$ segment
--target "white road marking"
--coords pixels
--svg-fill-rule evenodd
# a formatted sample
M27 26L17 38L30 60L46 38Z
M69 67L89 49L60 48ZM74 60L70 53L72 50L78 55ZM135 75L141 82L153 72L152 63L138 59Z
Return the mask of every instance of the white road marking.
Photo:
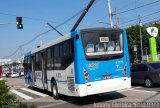
M131 87L135 89L138 88L144 88L139 86L138 86L136 87Z
M132 88L127 88L129 89L124 89L116 91L117 92L121 93L122 92L130 90L132 90Z
M59 105L62 105L67 103L69 102L64 102L66 101L63 102L57 103L46 105L37 107L40 108L44 108L51 107Z
M22 90L35 94L43 97L47 97L48 95L35 91L27 88L21 88Z
M142 92L155 93L159 93L156 91L151 91L143 90L139 90L131 89L134 91Z
M16 90L12 89L10 91L15 94L27 100L32 99L33 99L33 98L22 93Z
M143 92L154 93L158 93L158 91L154 91L142 90L137 90L135 89L142 88L144 87L134 87L132 88L120 90L116 91L120 93L123 92L131 90L134 91Z

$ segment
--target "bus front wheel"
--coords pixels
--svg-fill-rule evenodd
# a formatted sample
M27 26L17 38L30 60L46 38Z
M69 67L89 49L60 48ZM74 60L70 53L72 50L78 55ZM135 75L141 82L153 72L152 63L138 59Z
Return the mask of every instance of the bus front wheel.
M52 90L53 98L55 99L59 99L59 97L57 85L56 81L53 81L52 84Z

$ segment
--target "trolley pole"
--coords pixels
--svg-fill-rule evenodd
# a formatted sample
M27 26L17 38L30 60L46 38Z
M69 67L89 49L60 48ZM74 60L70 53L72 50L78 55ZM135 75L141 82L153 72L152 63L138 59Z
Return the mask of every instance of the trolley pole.
M59 34L62 36L65 36L63 34L54 27L48 22L45 23L49 26Z
M112 15L111 9L110 0L106 0L108 1L108 10L109 20L111 28L113 28Z
M83 19L84 17L87 13L95 1L96 0L91 0L81 15L73 27L70 32L73 32L78 26Z

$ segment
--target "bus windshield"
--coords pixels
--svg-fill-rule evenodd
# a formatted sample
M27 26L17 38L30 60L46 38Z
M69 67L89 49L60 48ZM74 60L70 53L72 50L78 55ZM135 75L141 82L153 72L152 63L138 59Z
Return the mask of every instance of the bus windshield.
M87 58L108 58L115 57L119 55L123 56L123 33L119 31L115 31L117 30L113 31L92 31L82 32L82 37L83 45L85 52Z

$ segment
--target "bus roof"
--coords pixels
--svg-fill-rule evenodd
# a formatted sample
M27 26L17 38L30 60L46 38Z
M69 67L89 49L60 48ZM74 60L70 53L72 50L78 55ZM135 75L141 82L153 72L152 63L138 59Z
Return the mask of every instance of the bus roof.
M64 41L68 39L70 39L71 36L69 35L72 33L68 33L70 34L67 34L59 38L48 43L43 45L38 48L37 48L31 52L32 54L36 52L44 50L44 49L52 46Z
M110 28L101 27L97 28L92 28L82 29L79 31L83 32L96 31L102 31L100 30L105 31L106 30L107 31L111 31L115 30L119 31L123 31L123 29L117 28Z

